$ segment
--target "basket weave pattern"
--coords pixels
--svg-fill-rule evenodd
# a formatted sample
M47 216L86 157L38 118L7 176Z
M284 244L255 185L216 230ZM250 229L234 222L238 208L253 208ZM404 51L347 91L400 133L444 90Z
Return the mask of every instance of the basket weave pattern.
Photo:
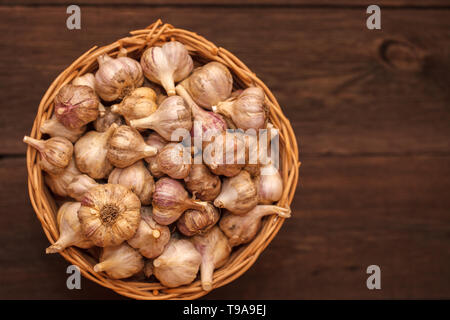
M118 55L120 48L125 48L130 57L138 58L147 47L161 44L167 41L175 40L184 44L192 56L201 61L217 61L227 66L232 73L236 87L260 86L265 92L267 104L270 110L270 120L279 131L280 137L280 171L284 184L284 191L278 206L289 206L293 199L298 179L298 149L296 139L289 121L283 114L277 101L269 89L241 61L228 51L215 45L197 34L165 24L159 20L146 28L130 32L131 36L119 40L109 45L101 47L93 47L77 59L54 80L41 100L30 136L37 139L41 138L40 127L42 122L50 118L53 112L53 101L60 88L82 74L95 71L97 67L97 57L105 53L113 57ZM188 285L176 288L166 288L158 282L142 282L110 279L103 273L94 272L93 267L96 262L90 255L81 249L70 247L60 253L71 264L77 265L85 277L124 296L136 299L163 300L170 299L196 299L208 293L202 289L199 279ZM262 228L253 241L233 252L226 264L214 272L213 288L221 287L237 278L249 269L281 228L285 219L275 216L264 218ZM27 152L28 186L31 203L49 241L53 244L58 238L59 233L56 221L57 205L44 183L44 178L38 163L37 151L29 146Z

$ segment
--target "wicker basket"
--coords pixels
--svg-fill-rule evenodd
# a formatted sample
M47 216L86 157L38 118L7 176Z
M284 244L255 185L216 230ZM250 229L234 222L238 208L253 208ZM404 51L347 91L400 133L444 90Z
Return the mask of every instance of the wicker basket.
M285 188L279 206L288 206L292 201L297 183L299 163L297 142L289 121L283 114L277 101L269 89L237 58L225 49L216 47L213 43L194 33L165 24L159 20L145 29L132 31L130 36L103 47L93 47L81 56L57 77L46 92L40 103L30 136L36 138L41 139L41 134L38 129L43 121L51 117L53 110L53 101L60 88L76 77L85 73L94 71L97 67L96 58L105 52L114 57L121 48L127 49L129 56L138 58L147 47L160 44L166 41L177 40L185 45L193 57L200 61L218 61L227 66L231 70L237 87L259 86L264 89L270 109L270 120L279 131L280 135L280 163L281 173ZM207 294L202 288L199 280L185 286L170 289L163 286L158 282L142 282L110 279L103 273L94 272L93 267L96 262L86 251L71 247L60 253L64 258L72 264L77 265L85 277L124 296L136 299L163 300L170 299L195 299ZM251 243L241 247L233 253L226 264L214 272L213 283L213 288L218 288L232 281L240 276L251 267L261 253L275 236L285 220L276 216L271 216L264 219L262 229ZM45 186L42 172L37 162L37 152L32 148L28 147L27 154L28 184L30 199L47 237L52 244L58 237L58 230L55 217L57 212L57 207L52 195Z

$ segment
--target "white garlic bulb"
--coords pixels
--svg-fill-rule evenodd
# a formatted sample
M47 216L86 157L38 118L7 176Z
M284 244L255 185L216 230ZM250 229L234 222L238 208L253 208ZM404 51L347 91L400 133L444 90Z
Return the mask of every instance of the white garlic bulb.
M179 129L189 133L192 127L191 111L182 98L178 96L171 96L164 100L156 111L148 117L140 119L130 120L130 126L139 129L153 129L165 139L169 141L181 141L184 137L181 135L174 135Z
M75 177L82 174L78 169L76 165L73 156L70 161L68 166L63 170L63 172L57 175L49 174L45 174L45 179L46 185L50 188L53 193L62 197L68 197L68 187Z
M100 262L94 266L94 272L105 272L111 279L121 279L128 278L144 269L144 259L138 252L127 244L125 243L118 246L105 247L100 257Z
M205 234L192 237L192 241L202 257L201 268L200 266L202 288L206 291L210 291L212 288L214 270L224 265L228 259L231 252L231 247L228 243L228 239L219 228L220 227L215 226Z
M122 115L125 119L128 125L130 120L144 118L150 115L157 110L156 99L156 93L150 88L145 87L141 87L134 90L119 103L112 106L111 109L112 112Z
M258 191L258 198L260 204L270 204L280 200L283 192L283 181L279 172L271 162L268 164L261 167L260 171L260 175L257 176L254 181Z
M159 256L163 251L170 239L170 232L169 227L158 224L152 217L152 207L141 207L141 221L134 237L128 240L128 244L139 251L145 258L154 258Z
M160 151L168 142L157 133L156 132L152 132L147 138L145 142L149 145L157 149L158 154ZM159 178L163 176L164 176L164 174L160 169L157 162L157 157L155 154L154 156L148 157L147 156L144 160L148 163L148 168L151 173L155 178Z
M46 134L50 135L50 137L62 137L67 139L73 143L77 141L83 134L86 130L86 125L79 128L72 129L63 125L62 123L57 120L55 116L50 119L48 119L43 122L40 127L40 132Z
M189 174L184 180L186 185L186 188L197 198L204 201L212 201L219 195L221 188L221 181L219 177L215 175L213 175L210 171L205 165L200 163L201 164L193 164L190 169Z
M183 179L187 177L189 173L191 166L192 159L191 158L191 152L180 143L169 143L160 150L156 156L157 165L158 171L162 172L174 179Z
M90 73L86 73L86 74L79 76L73 79L72 82L73 85L82 85L87 86L94 90L95 90L95 78L94 74Z
M81 205L81 202L66 202L59 208L57 216L57 221L59 229L59 237L57 241L52 245L46 249L46 254L59 252L70 246L76 246L80 248L89 248L94 246L93 242L86 238L81 231L81 227L80 223L78 219L78 211Z
M103 132L91 131L87 133L77 141L74 147L75 158L77 166L81 172L88 174L91 178L98 179L105 178L114 168L107 158L108 148L108 142L110 138L114 133L117 127L117 126L114 122L107 131Z
M163 285L167 287L177 287L191 283L196 278L202 259L200 254L189 240L172 237L162 254L153 261L153 272L155 276L161 283Z
M162 85L169 96L175 95L175 82L181 81L189 75L193 68L193 61L184 45L177 41L173 41L164 44L160 47L152 47L147 49L143 54L141 58L141 64L144 74L149 80Z
M75 176L68 186L67 187L67 194L71 197L78 201L82 201L85 193L91 189L92 188L98 185L98 183L93 179L87 175L85 174L82 174Z
M122 99L133 91L134 89L139 87L143 84L144 78L140 64L135 60L131 58L122 56L115 59L111 58L106 54L102 54L98 59L99 68L95 75L95 91L104 101L113 101L118 99Z
M154 187L155 183L153 177L144 165L142 161L139 161L123 169L119 168L115 168L110 174L108 178L108 183L115 184L119 184L124 186L128 188L136 194L139 198L142 204L145 205L151 204L152 195L154 191Z

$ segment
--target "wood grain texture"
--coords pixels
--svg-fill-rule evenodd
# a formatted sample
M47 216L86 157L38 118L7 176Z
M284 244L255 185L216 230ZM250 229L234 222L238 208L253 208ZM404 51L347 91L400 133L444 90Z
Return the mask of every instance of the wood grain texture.
M14 26L14 36L4 36L0 70L0 82L9 105L0 121L0 135L5 138L0 147L0 154L24 153L25 148L20 138L29 131L40 99L51 82L65 67L94 44L105 45L125 35L128 31L145 26L160 17L165 21L180 27L195 30L217 44L230 50L249 66L273 91L296 130L302 154L358 154L391 153L405 154L414 152L433 153L449 152L450 117L448 85L449 81L450 31L449 11L384 10L382 31L370 31L365 28L364 15L360 10L307 10L275 9L270 11L255 9L170 9L166 8L148 9L133 9L91 8L83 9L82 30L72 31L65 28L66 11L56 8L0 8L1 34L6 35L10 32L10 26ZM406 65L398 64L399 56L408 58Z

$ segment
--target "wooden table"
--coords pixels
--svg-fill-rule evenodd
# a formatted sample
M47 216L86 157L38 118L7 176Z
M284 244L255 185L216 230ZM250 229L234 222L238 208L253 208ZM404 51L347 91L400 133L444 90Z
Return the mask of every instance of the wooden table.
M293 215L251 269L234 282L207 295L205 299L311 299L450 298L450 96L450 13L447 1L439 1L395 0L377 1L381 6L382 30L367 30L366 25L366 2L359 0L287 0L217 1L189 0L178 6L177 1L111 0L77 1L81 8L81 30L68 30L66 8L71 1L22 1L2 1L0 8L2 110L0 120L0 207L0 299L119 299L118 295L85 279L80 290L68 290L65 283L67 262L60 255L45 255L48 242L29 202L26 181L25 146L21 141L23 135L29 134L39 101L52 80L79 55L95 44L104 45L126 35L128 31L146 26L159 18L178 27L193 30L237 55L271 88L294 127L300 147L301 178L292 207ZM366 268L373 263L381 268L381 290L368 290Z

